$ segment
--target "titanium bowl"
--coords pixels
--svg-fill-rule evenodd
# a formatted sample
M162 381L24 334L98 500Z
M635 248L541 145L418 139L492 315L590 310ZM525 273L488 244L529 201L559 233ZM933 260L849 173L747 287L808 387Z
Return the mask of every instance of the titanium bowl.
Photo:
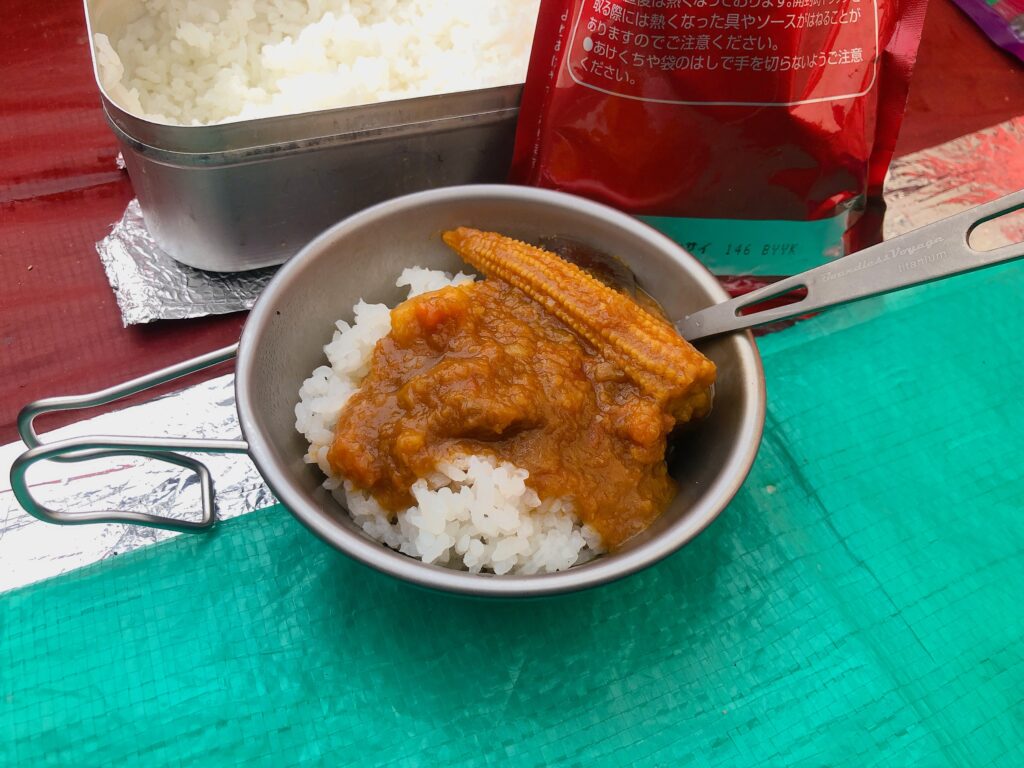
M757 453L765 417L765 383L756 346L750 332L737 332L700 342L697 346L719 366L713 414L685 434L669 470L680 488L671 505L655 523L616 552L562 572L531 576L472 574L423 563L368 539L322 486L323 475L302 460L308 444L295 429L294 409L302 381L324 361L323 346L330 341L337 318L351 318L351 307L360 299L393 305L405 296L393 283L403 268L415 265L455 272L466 265L440 241L441 231L461 225L496 231L532 242L543 236L562 236L585 242L620 257L636 274L638 281L675 319L729 298L712 275L695 259L672 241L625 213L567 194L533 188L497 185L475 185L430 190L391 200L349 217L318 236L280 269L254 307L241 335L236 368L236 399L241 427L252 458L263 477L292 514L321 539L347 555L379 571L426 588L485 597L528 597L570 592L604 584L651 566L688 543L717 517L742 485Z

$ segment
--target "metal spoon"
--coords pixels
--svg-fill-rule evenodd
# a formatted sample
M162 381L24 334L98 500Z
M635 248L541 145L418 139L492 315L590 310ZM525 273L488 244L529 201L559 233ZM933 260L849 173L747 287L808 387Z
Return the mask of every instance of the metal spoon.
M674 323L682 336L690 341L774 322L822 309L1007 262L1024 256L1024 243L1020 242L985 251L972 248L969 243L971 233L983 223L1024 208L1024 189L857 252L849 256L776 282L754 291L696 312ZM635 297L640 290L634 275L621 261L574 242L551 237L541 244ZM758 304L798 290L807 292L800 300L780 306L743 313Z

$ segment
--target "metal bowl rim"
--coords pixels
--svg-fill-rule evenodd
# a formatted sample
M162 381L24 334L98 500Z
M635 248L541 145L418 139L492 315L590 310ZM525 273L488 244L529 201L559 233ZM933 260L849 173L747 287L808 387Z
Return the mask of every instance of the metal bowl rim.
M251 397L255 350L259 347L264 328L272 321L276 297L285 287L302 278L305 268L348 233L425 204L485 198L535 202L610 221L679 261L696 283L721 302L730 298L712 274L692 256L673 241L637 219L602 204L557 191L509 185L466 185L423 191L386 201L346 218L311 241L280 269L255 304L241 334L236 369L236 401L242 433L249 443L251 458L274 492L295 517L326 543L371 568L423 587L460 594L489 597L535 597L576 591L606 584L653 565L691 541L719 515L743 484L756 456L764 426L766 394L761 360L752 334L739 331L739 369L747 374L742 388L749 408L723 470L682 521L635 549L601 558L586 565L555 573L531 576L497 576L471 573L426 564L389 549L339 524L317 506L307 502L288 476L273 462L270 442L259 427Z

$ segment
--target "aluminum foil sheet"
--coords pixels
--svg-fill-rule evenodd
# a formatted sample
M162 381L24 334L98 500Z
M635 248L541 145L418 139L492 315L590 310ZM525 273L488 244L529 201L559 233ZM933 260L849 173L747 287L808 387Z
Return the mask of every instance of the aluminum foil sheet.
M885 186L885 198L888 206L883 235L887 239L1012 192L1024 188L1024 115L995 126L900 158L893 162ZM975 248L988 249L1012 242L1024 241L1024 217L1012 215L993 222L993 227L978 228L978 240L971 239Z
M275 267L239 273L216 273L199 270L179 263L160 249L147 229L137 200L132 200L110 234L98 243L96 247L117 301L125 326L165 319L179 319L226 313L249 309L275 272Z
M39 581L177 535L195 535L121 524L58 526L42 522L23 511L11 491L9 473L12 462L26 447L19 441L0 448L0 592ZM198 518L201 506L199 488L193 473L156 461L133 456L77 463L42 462L29 471L29 480L38 499L47 505L72 512L116 508L141 509L180 518ZM229 374L133 407L87 419L43 436L46 441L86 435L138 435L238 439L240 434L234 402L234 376ZM217 519L225 519L274 504L276 499L246 455L219 455L194 455L210 468L214 481Z
M885 192L889 205L885 233L888 238L1024 186L1024 117L897 160L892 167ZM181 266L156 250L134 201L115 230L99 247L128 323L243 309L250 306L269 277L207 275ZM55 526L37 521L20 508L9 486L9 466L25 446L19 442L0 448L0 592L28 584L177 535L188 535L126 525ZM129 457L122 460L76 464L44 463L33 470L29 479L43 501L72 511L106 508L112 504L180 516L197 515L200 495L193 477L159 462ZM129 408L80 422L45 436L46 440L90 434L137 434L235 439L239 436L234 400L232 374ZM274 503L274 497L247 457L238 455L203 455L215 478L217 513L221 519L239 515ZM998 242L1024 236L1024 217L998 227L991 236ZM176 305L180 314L168 314Z

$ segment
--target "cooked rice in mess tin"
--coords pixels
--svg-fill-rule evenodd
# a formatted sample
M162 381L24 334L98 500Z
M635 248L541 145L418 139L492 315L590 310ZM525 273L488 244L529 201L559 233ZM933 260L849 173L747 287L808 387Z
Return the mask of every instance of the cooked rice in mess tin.
M141 117L167 124L203 125L522 83L525 77L539 0L305 0L143 0L118 10L126 22L97 31L93 38L101 84L112 100L122 108Z

